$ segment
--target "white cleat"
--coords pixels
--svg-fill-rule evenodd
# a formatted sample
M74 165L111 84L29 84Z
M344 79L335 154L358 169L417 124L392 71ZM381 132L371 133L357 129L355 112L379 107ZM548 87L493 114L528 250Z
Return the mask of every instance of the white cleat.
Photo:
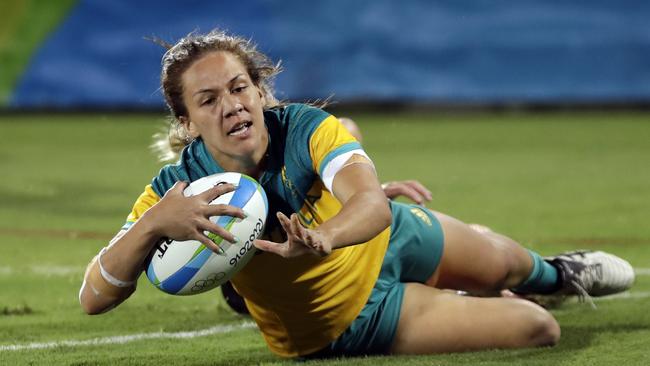
M562 287L557 294L572 295L577 295L584 298L603 296L619 293L630 289L634 282L635 276L632 266L626 261L614 255L599 251L587 251L583 250L565 253L545 259L559 269L562 282Z

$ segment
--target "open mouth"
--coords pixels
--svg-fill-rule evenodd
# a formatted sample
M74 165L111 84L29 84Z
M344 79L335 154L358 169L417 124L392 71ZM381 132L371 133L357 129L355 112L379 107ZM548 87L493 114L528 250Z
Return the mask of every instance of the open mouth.
M250 121L246 121L244 122L240 122L233 126L233 127L228 133L229 136L236 136L241 135L247 132L250 127L252 126L252 122Z

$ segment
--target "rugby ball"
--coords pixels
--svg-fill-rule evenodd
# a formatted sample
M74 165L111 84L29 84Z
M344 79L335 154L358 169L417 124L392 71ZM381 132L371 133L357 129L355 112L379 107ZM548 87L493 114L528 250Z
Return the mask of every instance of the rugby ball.
M259 183L252 178L239 173L228 172L216 174L193 181L184 191L185 196L193 196L219 184L232 183L238 188L213 200L210 204L226 204L242 208L248 216L244 219L227 216L217 216L209 218L239 239L239 243L233 244L210 232L205 232L224 252L220 254L212 251L197 240L179 241L170 239L162 241L155 246L148 258L146 274L150 282L164 292L175 295L191 295L201 293L214 288L227 281L244 266L254 256L256 249L253 245L253 241L260 236L263 231L268 211L268 202L265 192Z

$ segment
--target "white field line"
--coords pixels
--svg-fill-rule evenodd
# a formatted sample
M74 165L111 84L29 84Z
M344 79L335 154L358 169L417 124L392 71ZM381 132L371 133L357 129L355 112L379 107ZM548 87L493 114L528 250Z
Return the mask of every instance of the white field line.
M603 301L618 300L635 299L639 299L646 298L650 297L650 292L646 291L632 292L627 291L622 293L591 299L597 302Z
M20 267L4 266L0 265L0 276L6 276L26 273L49 277L61 277L65 276L83 274L86 268L82 266L72 266L49 264L44 264L42 265L33 265L26 267Z
M123 344L141 340L154 339L188 339L213 335L218 334L231 333L240 330L253 328L257 327L254 322L246 322L234 325L219 325L209 328L195 331L175 332L170 333L164 332L145 333L129 335L115 336L82 340L66 340L50 342L7 345L0 345L0 352L5 351L14 351L44 349L63 347L92 346L101 345Z
M205 329L196 331L176 332L170 333L162 332L146 333L98 338L86 340L67 340L51 342L22 344L4 345L0 345L0 352L5 351L12 351L44 349L63 347L89 346L119 344L123 344L146 339L187 339L234 332L239 330L255 328L257 326L252 322L246 322L236 325L219 325ZM631 292L627 291L623 293L592 299L597 302L616 300L640 299L650 297L650 292L646 291L640 292ZM648 270L643 276L650 274Z
M638 276L646 276L650 275L650 268L634 268L635 274Z
M142 340L153 339L188 339L219 334L231 333L239 330L256 328L256 324L252 322L246 322L234 325L219 325L209 328L195 331L175 332L158 332L96 338L85 340L68 340L38 343L19 344L7 345L0 345L0 352L7 351L12 351L33 350L66 347L92 346L105 345L124 344ZM650 292L624 292L624 293L593 299L597 302L615 300L637 299L650 297Z
M84 269L83 267L73 266L49 265L42 265L38 266L30 266L29 271L35 274L46 276L48 277L53 276L67 276L67 275L83 273Z

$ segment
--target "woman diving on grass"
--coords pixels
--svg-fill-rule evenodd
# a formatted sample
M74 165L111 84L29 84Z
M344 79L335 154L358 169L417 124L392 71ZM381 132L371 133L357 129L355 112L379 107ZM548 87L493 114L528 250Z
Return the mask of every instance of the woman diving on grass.
M191 34L169 47L162 60L162 89L178 133L170 143L183 149L176 164L164 166L137 200L122 230L90 263L79 295L82 308L89 314L102 313L120 304L134 292L147 255L160 239L197 240L215 251L217 247L205 234L210 231L233 243L237 239L207 218L219 215L243 217L243 211L231 206L208 205L216 197L237 188L231 185L219 185L198 196L186 197L182 193L188 182L222 171L235 171L254 177L262 184L269 198L270 212L262 239L254 241L260 251L231 281L244 300L271 351L280 356L308 358L368 354L414 354L556 345L560 337L560 326L549 312L534 303L519 298L459 296L446 288L478 294L497 294L504 288L522 294L597 296L625 291L635 279L631 266L622 259L603 252L573 252L546 259L502 235L489 231L480 232L451 217L419 206L388 201L378 181L374 165L357 140L330 113L305 104L281 104L272 96L271 81L279 69L248 40L216 31L208 34Z

